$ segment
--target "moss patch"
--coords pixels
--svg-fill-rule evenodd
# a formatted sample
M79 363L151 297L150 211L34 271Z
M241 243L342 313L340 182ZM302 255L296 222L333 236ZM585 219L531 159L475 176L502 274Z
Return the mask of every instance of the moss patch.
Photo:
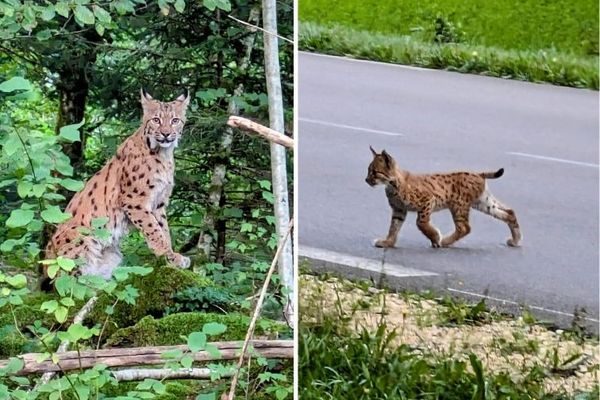
M130 347L153 346L184 344L185 340L181 338L193 332L202 330L205 323L216 322L226 325L227 329L223 334L209 337L211 341L228 340L243 340L245 336L250 320L248 316L235 313L225 314L191 312L174 314L160 319L155 319L151 316L145 317L133 326L120 329L109 338L106 345L112 347ZM275 321L261 319L257 324L255 331L256 335L274 335L288 329Z
M192 287L205 287L213 285L211 281L190 271L165 266L161 267L155 267L153 272L146 276L135 276L125 283L130 284L137 289L139 295L134 306L124 303L118 303L105 329L105 337L109 336L119 328L132 326L145 316L152 316L159 317L163 316L166 308L175 304L171 297L177 292ZM106 317L105 308L113 304L114 299L106 295L101 295L94 309L86 320L87 324L92 325L99 323L103 323Z

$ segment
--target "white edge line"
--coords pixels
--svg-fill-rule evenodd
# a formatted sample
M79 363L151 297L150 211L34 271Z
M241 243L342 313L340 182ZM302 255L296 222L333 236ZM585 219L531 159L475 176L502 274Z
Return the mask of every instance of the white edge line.
M544 156L525 153L515 152L507 152L507 154L525 157L544 160L564 163L576 165L596 168L600 168L600 165L596 164L576 161L558 158Z
M299 246L298 253L299 256L327 262L335 264L347 266L353 268L357 268L373 272L383 273L397 277L415 277L438 276L438 274L431 272L412 268L408 268L400 265L385 263L382 268L382 260L369 259L350 255L351 254L340 253L328 250L304 246Z
M300 117L299 116L298 120L310 123L340 128L353 130L366 132L380 134L390 136L404 136L403 134L399 133L373 129L359 127L348 125L341 124L319 120L312 119Z
M519 307L525 307L531 309L535 309L541 311L562 315L570 317L573 317L573 314L560 311L532 305L521 304L517 302L513 301L480 294L477 293L450 288L445 288L449 291L459 293L472 296L510 304L515 305ZM599 324L600 320L592 318L586 317L582 317L585 319Z
M319 53L315 53L306 51L300 51L297 53L304 55L308 55L317 57L328 58L339 60L350 61L360 63L364 63L373 64L391 67L400 68L419 71L428 71L426 72L437 71L434 69L407 65L403 64L389 63L378 61L367 60L354 58L345 56L339 56Z

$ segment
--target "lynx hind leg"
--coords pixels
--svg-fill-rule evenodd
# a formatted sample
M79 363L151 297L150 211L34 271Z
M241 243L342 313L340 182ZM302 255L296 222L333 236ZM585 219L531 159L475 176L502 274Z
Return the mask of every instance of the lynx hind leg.
M508 225L512 236L506 242L508 246L514 247L518 247L522 239L522 236L517 218L515 212L511 209L505 206L499 201L486 189L481 196L473 203L472 207L480 211L504 222Z
M471 230L469 222L469 213L470 209L468 208L454 209L451 210L452 215L455 226L455 231L451 234L443 238L441 242L442 247L447 247L469 234Z

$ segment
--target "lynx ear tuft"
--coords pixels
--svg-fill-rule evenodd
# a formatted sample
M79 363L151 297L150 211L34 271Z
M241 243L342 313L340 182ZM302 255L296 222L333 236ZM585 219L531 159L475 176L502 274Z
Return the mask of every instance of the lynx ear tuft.
M371 145L369 147L373 155L373 156L377 156L378 155L376 151L373 149Z
M142 102L146 101L153 100L153 98L143 86L140 91L141 95Z
M183 102L186 107L189 105L190 95L189 97L189 92L186 88L185 92L176 98L177 101Z

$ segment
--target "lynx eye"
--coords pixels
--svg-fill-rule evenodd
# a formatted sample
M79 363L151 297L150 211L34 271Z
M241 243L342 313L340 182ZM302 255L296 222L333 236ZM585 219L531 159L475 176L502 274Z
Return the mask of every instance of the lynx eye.
M172 120L172 124L178 124L181 120L178 118L173 118Z
M160 124L160 118L156 117L154 118L152 118L152 122L157 123L155 124Z

